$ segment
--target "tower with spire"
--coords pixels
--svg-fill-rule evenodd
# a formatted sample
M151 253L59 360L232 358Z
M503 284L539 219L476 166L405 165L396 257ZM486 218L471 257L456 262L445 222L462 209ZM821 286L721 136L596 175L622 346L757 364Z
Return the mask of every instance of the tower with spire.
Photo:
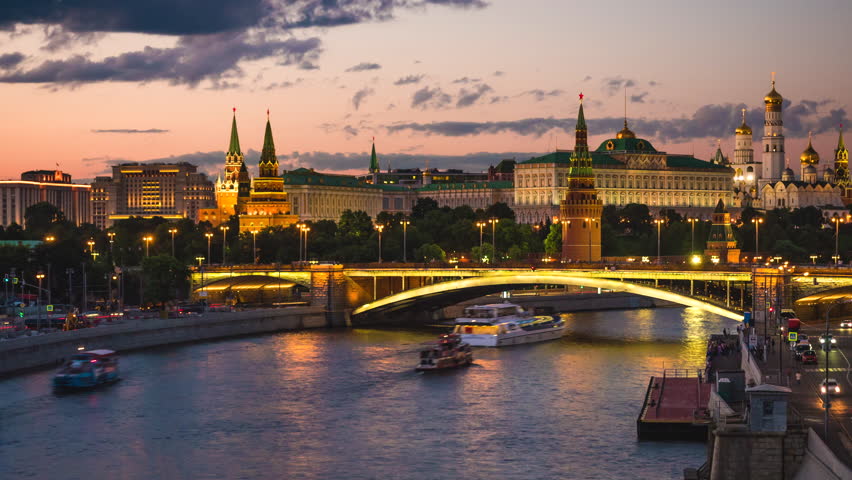
M780 180L784 167L784 142L782 113L783 97L775 90L775 73L772 72L771 91L764 97L765 111L762 162L762 182L775 182Z
M258 165L259 176L254 180L253 189L256 192L283 192L283 180L279 175L279 163L277 159L269 116L269 112L267 109L267 120L261 154Z
M834 153L834 159L835 181L836 185L842 189L842 194L844 198L848 197L847 191L852 185L852 180L850 180L849 167L848 169L849 153L844 142L842 130L843 126L840 124L838 143Z
M587 130L583 107L583 94L581 93L577 123L575 129L575 147L570 158L566 181L567 187L564 197L560 203L560 219L562 223L562 260L593 262L601 260L601 218L603 207L595 186L595 179L592 166L592 159L587 142Z
M716 257L723 263L739 263L740 259L740 249L736 248L737 246L736 238L732 230L730 214L726 208L723 200L720 197L712 216L712 224L704 255L708 257Z
M758 192L757 188L763 172L761 162L755 162L752 136L753 134L752 128L746 123L746 109L742 108L742 124L735 129L735 146L733 160L731 167L734 171L734 188L744 195L752 199L757 196Z
M217 178L215 189L216 202L217 206L215 215L211 214L210 218L215 218L217 222L225 222L236 212L240 182L241 171L245 169L244 156L241 150L235 114L236 108L233 108L233 113L229 145L225 157L224 173ZM245 175L249 175L246 170Z

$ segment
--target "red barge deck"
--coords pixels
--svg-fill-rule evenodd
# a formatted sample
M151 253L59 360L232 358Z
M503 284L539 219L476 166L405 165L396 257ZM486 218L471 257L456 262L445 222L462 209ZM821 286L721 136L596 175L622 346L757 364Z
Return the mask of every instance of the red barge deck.
M640 439L691 440L706 440L710 419L708 407L712 384L704 382L698 371L679 369L666 369L661 376L651 376L644 403L637 420L637 432Z

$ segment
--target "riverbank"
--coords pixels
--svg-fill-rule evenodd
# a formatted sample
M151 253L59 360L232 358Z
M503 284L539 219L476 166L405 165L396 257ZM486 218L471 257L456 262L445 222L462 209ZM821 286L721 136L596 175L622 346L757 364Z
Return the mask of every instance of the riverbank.
M234 312L208 312L202 315L173 319L128 320L123 323L65 332L57 332L0 342L0 376L24 370L58 364L81 347L88 349L106 348L118 351L126 351L165 345L290 330L327 327L327 322L324 307L291 307L276 309L264 309Z

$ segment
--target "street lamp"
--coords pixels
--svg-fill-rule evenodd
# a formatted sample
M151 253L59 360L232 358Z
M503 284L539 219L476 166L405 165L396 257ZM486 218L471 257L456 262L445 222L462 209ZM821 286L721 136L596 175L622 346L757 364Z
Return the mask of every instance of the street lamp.
M143 241L145 242L146 248L146 257L150 256L149 255L149 245L150 243L153 239L153 237L149 235L147 235L143 237Z
M695 223L699 220L696 218L688 218L687 220L691 225L691 239L690 254L694 254L694 243Z
M222 265L225 265L226 261L226 245L227 241L226 236L228 229L229 231L229 226L223 226L219 226L223 233L223 246L222 261Z
M483 229L487 224L486 222L482 221L478 222L476 222L476 225L479 229L479 244L480 250L479 248L480 256L479 261L482 262L482 257L483 257L482 253L483 235Z
M306 225L302 223L297 223L296 227L298 231L299 243L299 261L301 262L303 257L302 242L302 236L304 232L303 229Z
M38 282L37 320L38 321L37 330L40 330L41 313L42 297L42 281L45 277L43 272L39 271L36 275Z
M195 259L198 263L199 268L201 266L203 261L206 258L203 256L196 256Z
M208 265L210 265L211 259L211 241L214 233L208 232L204 234L207 239L207 261Z
M50 243L56 240L56 237L52 235L47 235L44 240L49 243Z
M406 219L399 222L403 227L403 263L407 263L407 227L410 223L410 221Z
M499 222L499 218L492 218L488 220L492 227L492 235L493 257L491 260L492 265L496 260L497 256L496 235L496 226Z
M656 219L652 221L657 225L657 263L660 264L661 262L661 227L664 222L664 219Z
M755 224L755 252L754 256L756 260L759 256L759 225L765 221L761 218L752 218L751 222Z
M179 231L175 228L171 228L167 230L171 235L171 242L172 256L175 257L175 234Z
M312 229L307 225L306 224L301 227L300 231L304 234L304 248L303 253L304 257L304 261L307 262L307 246L308 232Z
M382 263L382 233L385 227L384 225L378 224L374 226L378 232L378 245L379 249L378 254L378 263Z
M91 240L90 238L90 240L86 242L90 249L90 253L92 253L94 252L93 248L95 244L94 240Z
M592 263L592 222L596 220L593 219L587 218L585 220L586 224L588 227L588 248L589 256L588 261Z
M252 251L253 255L253 263L257 265L257 257L256 236L258 232L259 234L258 230L253 230L249 233L251 233L253 237L253 247Z
M110 253L111 257L113 254L113 248L114 238L116 234L115 232L107 232L107 235L109 239Z
M836 266L839 262L839 224L845 221L843 220L845 219L835 216L831 218L831 222L835 223L835 245L834 260Z
M817 255L810 255L810 257L808 257L812 260L812 264L814 264L815 266L816 260L819 256Z

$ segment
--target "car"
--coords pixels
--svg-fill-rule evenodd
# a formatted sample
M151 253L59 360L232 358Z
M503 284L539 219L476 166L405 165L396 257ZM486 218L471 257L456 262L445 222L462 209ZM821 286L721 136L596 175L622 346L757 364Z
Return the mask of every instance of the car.
M823 380L821 386L820 390L822 394L826 394L828 392L829 395L833 395L840 394L841 390L839 385L836 379L832 378L828 378L827 380Z
M799 333L797 338L800 343L808 343L809 337L808 335L803 333Z
M841 321L839 325L840 328L852 328L852 320L843 320L845 321Z
M803 364L817 364L817 358L815 350L807 350L801 354L801 360Z
M796 315L795 311L791 309L782 309L780 313L781 317L786 319L793 318L798 318Z
M825 351L832 351L833 347L837 342L836 338L831 335L823 335L819 337L819 343L821 344L821 348Z
M799 343L801 344L796 345L794 349L796 360L802 360L802 354L807 351L811 350L811 346L809 344L805 343Z

